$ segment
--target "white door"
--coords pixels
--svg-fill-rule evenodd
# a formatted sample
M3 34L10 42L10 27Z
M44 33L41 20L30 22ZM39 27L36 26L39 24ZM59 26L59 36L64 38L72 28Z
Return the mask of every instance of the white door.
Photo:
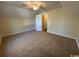
M36 15L36 31L42 31L42 15Z

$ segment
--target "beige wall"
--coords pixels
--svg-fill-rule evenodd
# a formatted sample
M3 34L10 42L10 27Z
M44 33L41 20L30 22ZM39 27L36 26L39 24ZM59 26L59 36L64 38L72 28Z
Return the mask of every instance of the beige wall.
M75 14L73 12L72 13L70 9L69 11L66 7L66 10L63 6L62 8L60 8L52 10L42 13L42 14L47 13L48 14L47 25L47 32L52 33L59 35L68 37L76 39L78 45L79 47L79 16Z
M78 41L79 43L79 35L78 37L79 33L78 30L79 32L78 28L79 30L79 25L78 27L79 23L79 20L77 15L75 14L74 14L68 10L64 8L59 8L61 9L57 9L49 11L48 12L48 19L47 28L47 32L53 33L64 36L76 39L76 41ZM79 44L78 43L78 45L79 45Z
M0 4L0 35L6 36L7 35L13 33L15 33L30 30L28 29L33 29L34 27L34 22L35 24L34 18L32 12L28 11L28 10L12 6L9 6L4 4ZM64 8L58 8L60 9L56 9L46 12L48 14L47 27L47 32L54 33L60 35L69 37L77 39L76 40L79 47L79 16L73 13L74 12L70 12L71 10L72 9L68 9L68 10Z
M31 30L35 28L35 21L34 16L31 11L29 11L26 9L19 8L14 6L11 6L3 4L0 3L0 34L3 36L7 36L8 35L17 33L26 31Z

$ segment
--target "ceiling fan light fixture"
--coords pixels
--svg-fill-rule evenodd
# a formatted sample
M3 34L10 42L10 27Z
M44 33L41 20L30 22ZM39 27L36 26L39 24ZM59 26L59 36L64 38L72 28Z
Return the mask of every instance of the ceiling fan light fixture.
M43 8L44 4L42 2L32 1L28 2L24 2L26 3L24 4L27 8L35 10L35 11L41 8L41 5Z
M33 10L37 10L39 8L33 7Z
M32 6L33 10L38 10L40 7L36 5L34 5Z

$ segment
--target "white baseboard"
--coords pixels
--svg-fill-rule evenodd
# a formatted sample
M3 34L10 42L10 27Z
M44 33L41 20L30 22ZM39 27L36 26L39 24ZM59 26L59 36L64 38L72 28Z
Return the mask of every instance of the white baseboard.
M76 38L75 37L71 37L69 36L56 33L47 31L49 33L50 33L62 36L67 37L73 39L75 39L78 47L79 49L79 44Z
M35 26L34 28L32 28L22 31L20 31L8 34L0 36L0 42L1 42L1 38L4 37L16 34L28 31L35 30ZM76 38L65 35L60 34L52 32L46 31L49 33L50 33L62 36L67 37L73 39L75 39L78 47L79 49L79 45ZM0 44L1 44L2 43L0 43Z
M76 39L76 38L65 35L60 34L52 32L46 31L49 33L50 33L62 36L67 37L72 39Z
M35 27L33 28L28 29L15 32L9 34L3 35L1 36L4 37L17 34L20 33L29 31L34 30L35 30Z

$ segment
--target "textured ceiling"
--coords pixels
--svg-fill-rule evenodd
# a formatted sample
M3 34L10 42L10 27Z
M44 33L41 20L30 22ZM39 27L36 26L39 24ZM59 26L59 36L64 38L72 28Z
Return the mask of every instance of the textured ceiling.
M79 15L79 1L62 1L60 2L63 7L69 10L75 14Z
M34 14L38 14L42 12L47 11L53 9L64 7L68 9L72 12L76 14L79 14L79 1L43 1L41 2L45 3L46 7L38 10L36 11L31 10L27 8L24 6L22 6L24 2L28 2L26 1L1 1L0 3L7 4L8 5L17 7L22 8L26 10L32 11Z
M58 8L62 7L60 3L61 2L55 1L43 1L41 2L45 3L46 7L38 10L37 11L30 10L32 11L33 11L33 13L37 14L45 11ZM22 8L27 9L25 6L23 6L23 3L28 1L3 1L0 3L7 4L13 6L19 7ZM29 10L31 9L29 9L27 10Z

